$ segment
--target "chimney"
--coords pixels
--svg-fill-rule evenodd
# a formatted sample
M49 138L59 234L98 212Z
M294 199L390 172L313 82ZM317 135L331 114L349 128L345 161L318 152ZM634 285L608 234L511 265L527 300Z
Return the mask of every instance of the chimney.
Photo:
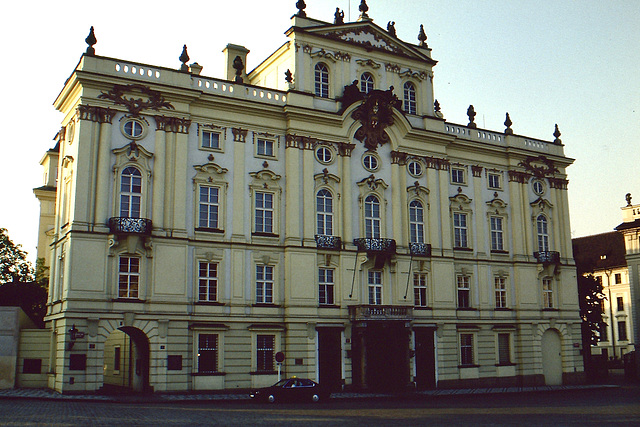
M240 82L238 78L242 79L242 83L249 84L246 67L246 60L249 50L242 46L232 44L228 44L223 51L225 55L226 73L226 79L235 82ZM235 59L239 57L239 61ZM238 76L238 69L240 73ZM240 66L243 67L239 70Z

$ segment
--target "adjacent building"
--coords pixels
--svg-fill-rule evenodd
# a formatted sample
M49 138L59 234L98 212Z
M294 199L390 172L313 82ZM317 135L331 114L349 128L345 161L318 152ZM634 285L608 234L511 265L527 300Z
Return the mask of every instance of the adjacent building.
M576 273L571 247L566 170L573 160L565 156L557 126L550 142L515 134L507 114L504 131L489 131L476 126L473 105L468 109L468 124L446 122L433 90L435 60L422 27L416 44L398 40L392 23L385 30L374 23L363 0L357 22L345 22L338 10L332 23L307 17L301 1L282 45L251 72L245 70L247 48L231 44L226 47L227 75L222 78L205 77L199 64L189 62L186 46L178 70L96 55L93 31L87 39L89 46L54 103L64 115L55 150L48 157L58 160L54 220L49 238L51 277L47 324L51 332L49 387L64 392L92 391L107 387L124 387L141 391L180 391L247 388L274 383L279 375L309 377L335 388L386 389L448 387L469 385L556 384L578 380L582 371Z

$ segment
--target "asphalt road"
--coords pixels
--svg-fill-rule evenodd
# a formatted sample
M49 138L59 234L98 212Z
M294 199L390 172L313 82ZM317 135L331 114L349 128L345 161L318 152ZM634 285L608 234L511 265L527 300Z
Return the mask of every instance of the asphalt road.
M124 403L61 401L26 399L0 399L0 426L43 425L65 426L86 425L122 426L127 425L156 426L213 425L269 425L286 426L365 425L372 426L403 425L466 426L507 425L518 426L543 425L547 427L597 425L640 425L640 386L618 388L538 393L491 394L464 396L444 396L409 399L390 399L334 400L317 404L287 404L273 405L244 402L207 402L145 403Z

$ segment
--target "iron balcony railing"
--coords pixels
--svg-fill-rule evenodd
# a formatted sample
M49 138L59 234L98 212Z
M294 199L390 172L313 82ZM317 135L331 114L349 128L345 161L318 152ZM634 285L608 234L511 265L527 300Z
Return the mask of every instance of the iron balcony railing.
M353 321L382 320L388 320L411 321L413 318L413 306L377 305L358 305L356 306L349 306L350 315Z
M559 252L555 251L540 251L538 252L534 252L534 256L538 263L547 264L560 264L560 256Z
M337 236L327 235L315 235L316 245L317 243L317 248L328 249L338 250L342 249L342 243L341 238Z
M150 235L152 228L152 221L149 219L141 218L119 217L113 217L109 219L109 226L111 234L129 234Z
M353 242L359 252L387 254L391 255L396 253L396 242L394 239L378 238L356 238Z
M430 244L422 243L410 243L410 254L413 256L430 257L431 255L431 246Z

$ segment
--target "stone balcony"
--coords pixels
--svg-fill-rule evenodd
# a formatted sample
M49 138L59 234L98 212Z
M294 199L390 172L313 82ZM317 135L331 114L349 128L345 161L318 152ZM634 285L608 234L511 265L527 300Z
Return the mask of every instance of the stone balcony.
M396 243L394 239L378 238L358 238L353 241L359 252L366 252L369 254L379 254L394 255L396 252Z
M140 235L147 236L151 234L152 226L152 221L149 219L141 218L119 217L109 218L109 229L112 234L121 235Z
M409 321L413 320L413 306L379 305L358 305L356 306L349 306L349 311L352 321Z
M411 256L420 257L430 257L431 255L431 246L430 244L420 243L410 243L409 247Z

